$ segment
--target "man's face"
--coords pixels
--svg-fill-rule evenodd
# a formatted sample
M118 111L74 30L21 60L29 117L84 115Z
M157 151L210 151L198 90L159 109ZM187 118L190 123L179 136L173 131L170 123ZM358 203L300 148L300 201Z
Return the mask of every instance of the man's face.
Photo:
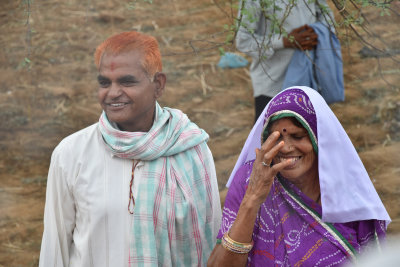
M141 62L143 56L140 50L135 50L117 55L109 54L104 54L100 64L98 80L99 84L98 97L99 102L108 117L109 121L117 123L118 127L123 131L140 132L147 132L151 127L153 123L156 99L161 96L164 88L165 80L165 75L162 83L159 78L157 73L154 81L151 81L152 77L149 77L143 68Z

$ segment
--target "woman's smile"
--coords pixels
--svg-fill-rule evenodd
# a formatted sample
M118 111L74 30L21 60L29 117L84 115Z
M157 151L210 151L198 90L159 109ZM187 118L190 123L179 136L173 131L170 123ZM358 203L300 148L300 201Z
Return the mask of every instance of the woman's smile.
M273 159L274 164L288 160L293 162L282 170L281 169L280 174L291 182L296 183L302 181L308 180L312 181L317 178L318 172L318 167L316 154L314 150L307 131L306 129L297 125L292 121L296 118L282 118L272 123L270 130L270 132L279 131L281 134L277 142L283 141L284 145Z
M293 162L288 166L284 168L286 169L292 169L296 167L296 165L301 164L300 160L302 159L302 156L281 156L277 155L279 156L275 157L277 163L287 161L285 160L290 160Z

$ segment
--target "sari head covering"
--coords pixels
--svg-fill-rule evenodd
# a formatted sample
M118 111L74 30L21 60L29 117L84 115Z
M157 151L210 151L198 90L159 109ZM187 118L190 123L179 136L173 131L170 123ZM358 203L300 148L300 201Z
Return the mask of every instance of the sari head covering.
M390 222L390 218L372 183L366 170L347 134L336 117L320 94L311 88L302 86L298 86L285 89L274 97L265 108L250 133L227 183L228 188L240 167L256 158L255 149L261 147L262 134L270 121L289 116L296 117L308 132L318 155L318 166L321 195L322 217L322 222L339 223L376 219L386 221L386 227Z
M302 90L298 89L293 89L273 99L268 107L268 109L265 113L263 127L262 137L261 144L267 139L269 135L268 128L273 122L282 118L293 117L307 130L309 136L315 152L318 153L317 138L317 123L315 111L311 102L309 98Z

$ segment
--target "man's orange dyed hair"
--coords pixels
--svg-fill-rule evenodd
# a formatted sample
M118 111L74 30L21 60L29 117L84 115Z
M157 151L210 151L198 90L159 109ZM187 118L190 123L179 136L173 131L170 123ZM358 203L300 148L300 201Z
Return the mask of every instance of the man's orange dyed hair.
M116 55L134 50L142 50L144 54L144 62L141 63L144 69L150 77L153 77L156 72L162 71L161 52L160 54L158 43L154 37L147 35L134 31L125 32L118 34L112 36L107 39L97 47L94 55L96 67L99 69L102 57L103 57L104 53L110 53Z

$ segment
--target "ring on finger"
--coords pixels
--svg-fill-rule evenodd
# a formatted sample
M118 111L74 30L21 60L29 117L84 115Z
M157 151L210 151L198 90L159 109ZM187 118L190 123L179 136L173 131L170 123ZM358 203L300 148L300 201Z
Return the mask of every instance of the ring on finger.
M264 162L261 162L262 165L266 167L271 167L272 164L268 164Z

